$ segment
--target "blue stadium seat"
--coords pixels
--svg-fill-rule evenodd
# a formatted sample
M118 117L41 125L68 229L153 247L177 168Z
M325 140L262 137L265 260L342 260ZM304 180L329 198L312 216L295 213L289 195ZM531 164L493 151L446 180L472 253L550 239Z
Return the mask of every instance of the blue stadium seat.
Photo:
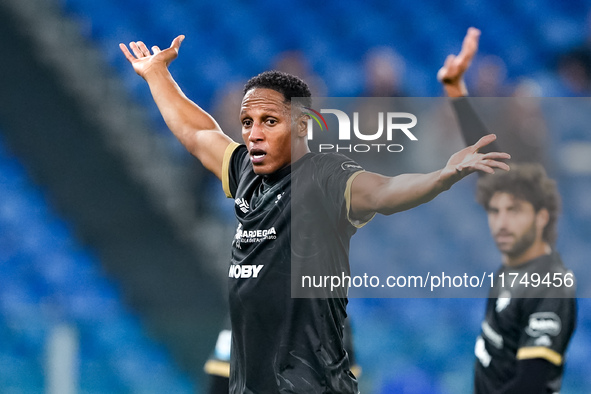
M81 342L80 392L98 394L131 392L138 393L167 392L167 388L179 393L189 393L193 391L191 383L174 369L170 360L158 346L146 336L139 324L122 305L121 297L114 284L105 277L100 268L99 262L74 239L67 224L56 217L49 209L42 192L35 188L27 179L26 172L16 159L5 149L0 133L0 274L2 281L0 288L0 393L36 393L44 391L43 362L48 333L56 322L68 322L79 330ZM153 379L146 375L144 381L122 379L126 372L124 366L116 363L118 351L127 347L135 351L137 356L133 361L136 370L152 371ZM109 334L106 342L93 333L100 329Z

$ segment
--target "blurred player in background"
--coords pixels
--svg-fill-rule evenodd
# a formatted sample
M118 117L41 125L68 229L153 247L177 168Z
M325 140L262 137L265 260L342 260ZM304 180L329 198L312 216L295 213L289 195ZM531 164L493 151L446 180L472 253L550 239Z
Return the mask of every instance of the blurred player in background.
M555 181L548 178L541 164L512 164L510 172L483 176L478 180L477 199L487 212L490 231L504 260L489 295L481 331L475 346L476 361L474 383L474 392L478 394L509 393L559 393L561 385L565 353L576 324L576 305L574 279L571 272L566 269L554 248L560 200ZM438 76L449 96L455 98L454 107L460 121L463 136L467 143L487 131L464 96L468 94L463 76L477 51L480 32L474 29L467 36L460 55L448 57Z
M556 238L556 226L560 200L555 182L547 177L541 164L513 164L510 173L482 177L477 183L477 200L487 211L490 230L503 259L488 300L481 333L476 342L475 393L556 393L560 391L565 353L575 327L576 313L575 287L573 274L565 268L554 246Z
M495 168L509 169L501 160L509 158L508 154L494 152L483 154L478 151L496 139L494 135L485 136L475 144L454 154L443 169L427 174L407 174L389 177L366 171L343 155L310 153L307 141L308 116L299 105L292 106L291 97L305 97L311 106L310 89L299 78L281 72L265 72L249 80L245 86L240 115L244 145L240 145L224 134L214 119L184 95L168 71L169 64L176 58L184 36L178 36L165 51L153 46L151 52L142 41L129 43L133 55L123 43L120 48L137 73L147 81L155 101L170 130L203 165L220 179L227 196L234 199L239 224L232 246L231 264L229 268L229 300L232 330L230 393L358 393L357 381L350 369L350 361L344 348L343 331L347 302L345 289L341 289L337 298L291 298L291 267L325 267L339 273L349 273L348 252L350 237L377 213L389 215L429 201L464 177L476 171L493 173ZM291 239L292 227L294 236L304 237L307 242L295 246ZM300 192L293 195L292 186Z
M230 361L231 345L231 325L229 319L224 323L224 327L220 332L217 339L214 350L210 355L204 366L204 370L209 376L209 381L207 391L210 394L224 394L229 392ZM361 367L356 363L355 350L353 342L353 335L350 323L349 315L344 324L343 334L344 348L348 355L349 361L351 365L351 371L358 379L361 375Z

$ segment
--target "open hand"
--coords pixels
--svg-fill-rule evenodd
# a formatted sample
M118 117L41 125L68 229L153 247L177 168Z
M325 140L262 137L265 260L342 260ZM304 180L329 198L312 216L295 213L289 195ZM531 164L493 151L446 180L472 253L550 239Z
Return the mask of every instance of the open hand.
M445 167L441 173L441 178L447 183L454 183L467 175L474 172L479 171L491 174L494 173L494 169L497 168L508 171L510 166L500 160L510 159L510 154L501 152L479 153L480 149L496 140L496 135L489 134L479 139L475 144L467 147L452 155Z
M134 54L132 54L124 43L120 43L119 46L126 58L132 65L137 74L141 76L145 79L149 71L155 66L161 65L166 68L177 57L180 46L185 37L184 35L178 35L172 42L171 46L163 51L157 46L152 46L152 53L142 41L130 42L129 46Z

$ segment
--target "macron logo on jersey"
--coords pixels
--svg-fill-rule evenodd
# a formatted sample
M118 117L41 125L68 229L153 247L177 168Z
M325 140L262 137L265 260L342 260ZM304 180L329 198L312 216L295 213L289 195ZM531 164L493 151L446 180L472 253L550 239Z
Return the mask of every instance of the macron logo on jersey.
M243 213L247 213L249 210L249 205L247 201L243 198L236 198L235 201L235 203Z
M263 267L263 265L242 265L232 264L229 269L229 278L257 278L259 274Z

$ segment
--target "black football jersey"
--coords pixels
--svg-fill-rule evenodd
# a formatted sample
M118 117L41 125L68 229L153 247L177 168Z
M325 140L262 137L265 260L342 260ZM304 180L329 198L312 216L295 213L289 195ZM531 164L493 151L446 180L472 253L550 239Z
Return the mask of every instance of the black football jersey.
M232 344L230 378L230 393L358 393L357 380L350 370L350 362L343 344L343 326L346 315L346 293L340 297L292 298L292 273L303 271L308 272L307 267L325 267L323 272L349 272L349 242L357 227L348 220L348 199L352 180L361 171L360 167L343 155L309 153L293 164L269 176L261 176L254 174L246 146L231 145L228 149L224 163L222 183L227 196L234 199L238 225L232 245L231 263L229 269L229 300L232 328Z
M474 392L480 394L496 392L515 377L517 360L540 358L549 361L552 366L545 393L559 393L561 385L565 353L575 327L576 315L575 282L564 281L565 274L573 274L565 268L558 254L554 252L530 261L517 267L502 267L498 272L487 303L486 315L481 327L481 333L476 342L475 350L476 354ZM563 278L562 282L554 279Z

